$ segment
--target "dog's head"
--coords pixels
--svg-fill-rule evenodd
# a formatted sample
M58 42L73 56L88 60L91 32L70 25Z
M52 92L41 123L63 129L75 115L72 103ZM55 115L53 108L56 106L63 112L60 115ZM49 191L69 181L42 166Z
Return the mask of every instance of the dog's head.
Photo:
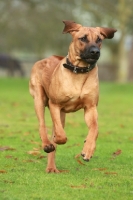
M89 64L91 64L96 63L100 56L100 49L102 44L102 40L105 39L111 39L114 37L114 33L118 30L112 28L108 28L98 27L94 28L92 27L83 27L83 26L72 21L63 21L63 22L65 25L63 32L64 33L69 33L72 35L73 39L71 46L75 54L75 56Z

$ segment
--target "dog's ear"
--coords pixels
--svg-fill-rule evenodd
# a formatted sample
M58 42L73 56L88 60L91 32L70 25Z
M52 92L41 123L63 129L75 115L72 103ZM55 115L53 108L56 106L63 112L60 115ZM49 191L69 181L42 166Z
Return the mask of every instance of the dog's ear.
M70 33L74 31L78 31L81 26L82 28L82 25L78 24L73 21L63 21L63 22L65 25L63 32L64 33Z
M103 37L103 39L107 38L108 39L112 39L114 37L114 33L118 30L111 28L107 28L99 27L100 31L100 33Z

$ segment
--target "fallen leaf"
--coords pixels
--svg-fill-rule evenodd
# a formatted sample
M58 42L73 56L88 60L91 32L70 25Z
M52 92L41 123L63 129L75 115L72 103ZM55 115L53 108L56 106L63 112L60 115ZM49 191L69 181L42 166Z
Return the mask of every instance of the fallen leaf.
M27 136L31 133L30 132L26 132L22 135Z
M70 171L68 170L59 170L60 173L68 173Z
M11 155L7 155L4 157L9 158L13 158L13 156Z
M47 156L41 155L36 159L40 159L47 158Z
M119 149L111 155L116 156L117 156L121 154L122 152L123 151Z
M9 127L9 125L7 124L0 124L1 127Z
M86 165L78 159L77 162L81 165Z
M92 170L103 171L107 170L107 168L95 168Z
M40 145L40 143L32 140L30 141L33 145L34 144Z
M31 155L38 156L36 155L40 154L40 151L28 151L27 153Z
M14 183L16 182L12 181L4 180L5 183Z
M77 154L75 157L75 159L79 158L81 155L82 154Z
M7 173L7 171L5 170L0 170L0 173Z
M30 160L23 160L23 162L33 162L35 161L28 159Z
M13 148L12 148L8 146L3 146L5 147L0 147L0 151L9 151L7 150L13 151L17 149Z
M121 128L125 128L125 125L121 124L120 126Z
M30 159L28 160L24 160L22 161L27 163L28 162L38 162L38 161Z
M33 148L34 151L38 151L42 149L43 148Z
M86 185L78 185L80 186L71 185L71 188L86 188Z
M77 159L81 156L81 154L77 154L75 157L76 161L81 165L86 165L84 163L79 160L81 159Z
M104 172L104 174L111 175L117 175L119 173L113 172Z

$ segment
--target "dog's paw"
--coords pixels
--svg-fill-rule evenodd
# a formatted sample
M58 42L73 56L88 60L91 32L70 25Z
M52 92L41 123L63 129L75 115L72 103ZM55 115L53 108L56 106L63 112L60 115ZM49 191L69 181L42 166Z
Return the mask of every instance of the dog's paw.
M44 146L44 151L47 153L53 152L55 149L54 145L53 144L49 144L49 145Z
M65 135L64 137L60 136L54 136L54 138L53 139L56 144L65 144L67 141L67 137Z
M82 156L84 161L89 162L92 157L92 156L89 158L87 158L85 153L81 153L81 157Z
M94 153L96 146L95 145L95 141L94 143L88 144L85 143L84 147L81 154L83 158L83 160L88 162L92 157Z
M46 169L46 173L60 173L60 171L55 167L52 168L48 167Z

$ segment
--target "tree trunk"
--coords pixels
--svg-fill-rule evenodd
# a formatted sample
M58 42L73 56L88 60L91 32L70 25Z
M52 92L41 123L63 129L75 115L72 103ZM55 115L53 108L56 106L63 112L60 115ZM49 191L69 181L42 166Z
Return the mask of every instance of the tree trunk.
M120 82L127 82L129 67L128 61L127 54L125 47L125 42L126 30L126 26L130 13L128 12L128 8L126 2L126 0L119 0L118 12L119 24L119 28L121 33L120 40L118 46L118 57L117 64L118 68L117 73L117 81ZM124 15L123 13L124 10Z
M117 73L117 81L119 82L123 82L121 83L127 82L128 77L129 65L128 60L127 53L125 49L125 35L126 34L122 33L118 46L118 53L117 64L118 68Z
M129 81L133 81L133 37L132 37L131 50L130 48L129 57L129 70L128 79Z

